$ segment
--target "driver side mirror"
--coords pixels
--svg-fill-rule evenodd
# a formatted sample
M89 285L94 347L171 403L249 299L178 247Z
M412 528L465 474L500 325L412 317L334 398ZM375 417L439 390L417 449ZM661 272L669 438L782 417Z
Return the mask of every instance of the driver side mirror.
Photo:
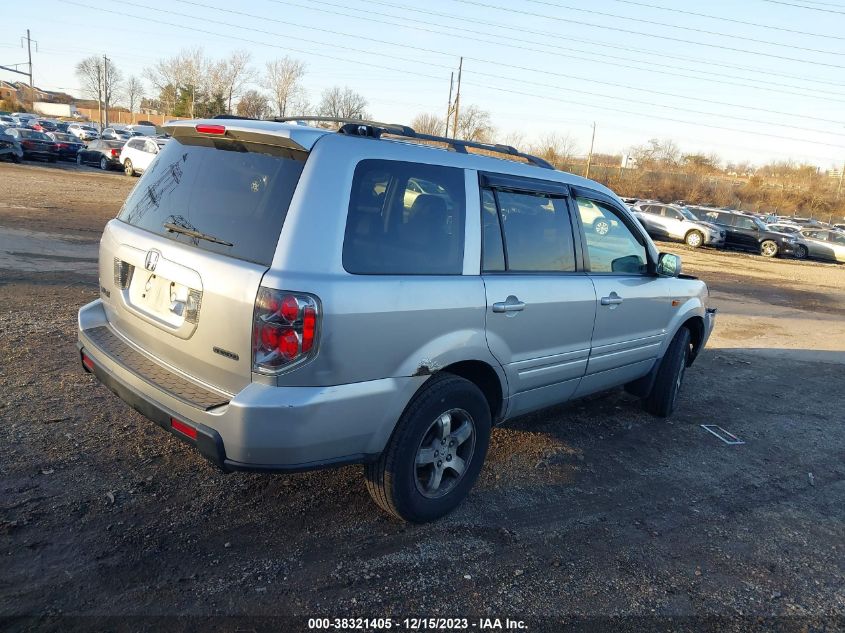
M657 275L663 277L678 277L681 273L682 264L679 256L669 253L661 253L659 256L656 268Z

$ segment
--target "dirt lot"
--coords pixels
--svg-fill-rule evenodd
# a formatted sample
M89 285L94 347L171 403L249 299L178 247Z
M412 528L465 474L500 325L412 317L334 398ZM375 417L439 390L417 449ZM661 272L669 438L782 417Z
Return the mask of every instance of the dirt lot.
M78 306L96 297L96 242L134 182L118 173L0 163L0 556L0 627L4 630L194 630L307 630L307 617L469 617L475 631L480 617L523 619L530 630L560 630L561 620L584 630L667 627L800 630L809 622L833 631L845 626L845 266L777 260L665 244L684 256L686 271L704 277L720 310L716 335L688 375L677 414L669 421L654 420L620 389L513 421L494 432L488 462L470 499L456 513L430 526L407 526L384 517L369 500L358 467L288 476L222 475L191 450L127 407L77 367L75 321ZM699 428L716 422L747 442L731 447ZM278 616L289 619L178 620L152 617L173 616ZM49 616L40 621L12 616Z

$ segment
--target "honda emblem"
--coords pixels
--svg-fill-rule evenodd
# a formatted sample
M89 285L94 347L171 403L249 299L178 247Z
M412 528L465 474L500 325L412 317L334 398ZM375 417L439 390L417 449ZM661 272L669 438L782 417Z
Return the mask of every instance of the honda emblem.
M155 250L151 250L147 252L145 260L145 269L149 271L155 271L159 259L160 253Z

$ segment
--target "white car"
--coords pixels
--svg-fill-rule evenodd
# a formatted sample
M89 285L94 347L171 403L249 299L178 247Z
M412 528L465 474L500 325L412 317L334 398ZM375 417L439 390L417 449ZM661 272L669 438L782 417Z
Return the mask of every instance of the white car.
M695 248L705 245L719 247L723 247L726 239L726 231L713 224L700 220L687 209L681 206L656 203L644 203L640 202L631 207L635 215L652 238L659 239L667 239L683 241L688 245Z
M67 127L67 132L85 141L95 140L99 138L99 134L95 128L91 126L78 123L72 123Z
M132 138L126 142L120 154L120 162L123 166L125 175L133 176L144 172L148 167L168 140L167 138L153 138L140 136Z

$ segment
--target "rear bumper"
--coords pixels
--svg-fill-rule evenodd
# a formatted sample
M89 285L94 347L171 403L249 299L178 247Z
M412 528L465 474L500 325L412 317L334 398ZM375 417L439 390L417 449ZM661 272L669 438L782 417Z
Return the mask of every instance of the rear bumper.
M130 368L119 359L124 355L101 349L85 331L108 326L101 301L97 300L81 308L78 346L81 360L88 357L91 366L82 366L123 400L143 415L196 448L201 454L224 470L242 470L291 472L372 461L381 453L406 405L426 377L395 378L325 387L278 387L252 381L238 394L224 397L221 404L205 408L191 404L170 390L154 383ZM173 418L195 430L197 437L193 439L173 428ZM116 331L113 336L123 339Z

